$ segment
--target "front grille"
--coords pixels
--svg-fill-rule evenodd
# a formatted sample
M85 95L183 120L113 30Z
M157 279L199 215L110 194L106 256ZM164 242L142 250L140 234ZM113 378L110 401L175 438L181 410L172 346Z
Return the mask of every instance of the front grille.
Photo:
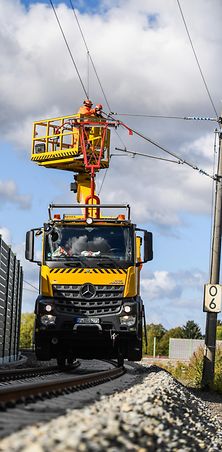
M53 285L53 295L55 298L55 303L57 311L65 313L92 315L111 314L118 313L121 309L124 286L122 285L93 285L96 294L89 300L82 297L81 290L85 284L83 285Z

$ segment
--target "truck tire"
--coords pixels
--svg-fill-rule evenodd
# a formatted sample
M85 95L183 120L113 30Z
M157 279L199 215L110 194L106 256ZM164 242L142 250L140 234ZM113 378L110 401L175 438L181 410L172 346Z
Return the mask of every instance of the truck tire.
M50 352L48 349L37 348L35 352L37 360L44 361L49 361L51 359Z
M62 356L57 356L57 365L60 370L64 370L66 366L66 358Z
M123 367L124 365L124 358L122 354L120 353L119 352L117 359L118 367Z
M142 357L142 341L137 339L135 339L130 345L129 343L128 354L128 360L131 361L141 361Z

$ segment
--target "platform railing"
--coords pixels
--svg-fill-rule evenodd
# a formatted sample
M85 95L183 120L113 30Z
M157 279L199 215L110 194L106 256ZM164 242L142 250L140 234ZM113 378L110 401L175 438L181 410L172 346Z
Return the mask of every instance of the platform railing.
M110 132L109 127L114 126L115 123L102 118L92 117L85 117L82 115L72 115L56 118L37 121L33 124L32 151L31 160L42 166L64 169L64 164L71 165L70 170L79 171L80 167L84 165L83 150L83 136L84 138L84 148L86 148L88 154L93 153L102 152L101 167L104 168L108 166L109 162L110 136Z

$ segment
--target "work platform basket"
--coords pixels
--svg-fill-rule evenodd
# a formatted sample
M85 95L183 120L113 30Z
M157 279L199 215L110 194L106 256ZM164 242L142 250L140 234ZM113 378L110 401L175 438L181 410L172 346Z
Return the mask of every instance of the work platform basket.
M67 116L34 122L33 128L32 149L31 160L41 166L78 172L94 167L94 172L101 168L106 168L109 166L110 154L110 130L109 128L116 125L114 121L110 121L103 118L91 117L85 117L79 114Z

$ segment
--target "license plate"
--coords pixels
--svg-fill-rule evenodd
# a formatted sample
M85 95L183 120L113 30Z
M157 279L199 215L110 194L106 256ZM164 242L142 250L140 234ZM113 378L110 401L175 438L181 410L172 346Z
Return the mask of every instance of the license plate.
M77 324L98 324L100 323L100 319L96 317L88 317L84 318L77 318L76 321Z

